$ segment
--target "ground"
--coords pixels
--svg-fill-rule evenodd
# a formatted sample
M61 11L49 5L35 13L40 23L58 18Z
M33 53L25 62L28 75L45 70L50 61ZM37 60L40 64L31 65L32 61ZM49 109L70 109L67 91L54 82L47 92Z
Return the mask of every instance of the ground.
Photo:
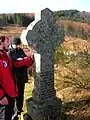
M58 79L57 83L55 79L55 86L57 98L58 96L62 101L63 106L62 113L61 118L62 116L62 120L90 120L90 90L80 89L76 89L72 87L62 88L64 89L59 90L57 86L61 85L60 84L59 82L60 82ZM27 112L26 109L26 107L25 100L31 96L32 95L33 85L33 77L30 77L29 83L26 84L25 91L24 109L24 110L23 114Z

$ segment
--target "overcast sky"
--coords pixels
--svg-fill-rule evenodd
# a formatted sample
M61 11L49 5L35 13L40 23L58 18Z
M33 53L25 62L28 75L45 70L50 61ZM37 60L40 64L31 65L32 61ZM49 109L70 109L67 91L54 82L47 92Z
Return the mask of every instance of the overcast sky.
M76 9L82 11L90 11L90 0L0 0L0 13L33 13L43 10L41 9L47 8L47 7L53 11L61 10Z

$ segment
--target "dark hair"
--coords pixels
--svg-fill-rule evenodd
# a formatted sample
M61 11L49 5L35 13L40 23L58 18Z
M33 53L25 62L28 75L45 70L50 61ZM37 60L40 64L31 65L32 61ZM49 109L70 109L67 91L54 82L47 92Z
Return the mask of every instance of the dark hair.
M0 42L4 42L5 40L5 36L0 36Z
M13 38L11 43L15 45L20 45L21 43L21 39L19 37L15 37Z

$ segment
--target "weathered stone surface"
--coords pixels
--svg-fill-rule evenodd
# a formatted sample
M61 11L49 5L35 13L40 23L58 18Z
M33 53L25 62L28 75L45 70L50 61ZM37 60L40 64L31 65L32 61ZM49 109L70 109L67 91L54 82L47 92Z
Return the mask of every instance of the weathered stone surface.
M49 100L44 102L46 103L41 104L43 103L38 104L33 101L34 100L28 99L27 102L27 109L29 114L32 118L34 120L60 120L60 118L61 106L62 108L60 99L56 98L54 99L47 99Z
M53 23L53 12L47 8L41 11L41 20L36 23L32 30L29 30L26 37L27 41L30 47L32 45L37 53L38 54L36 58L35 58L37 62L35 62L34 80L34 88L32 94L32 98L28 99L27 102L27 107L28 113L32 118L34 120L60 120L61 104L61 100L56 97L56 92L54 88L54 67L53 54L54 48L58 45L63 41L64 37L63 33L57 25ZM40 64L39 67L40 67L38 73L37 71L36 64ZM37 60L38 58L38 62Z

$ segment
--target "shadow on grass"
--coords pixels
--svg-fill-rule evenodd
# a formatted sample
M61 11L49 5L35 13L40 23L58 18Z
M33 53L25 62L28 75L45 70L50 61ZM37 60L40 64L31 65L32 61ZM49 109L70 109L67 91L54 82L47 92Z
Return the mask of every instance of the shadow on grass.
M62 119L60 120L90 120L90 99L85 100L77 101L65 103L64 102L61 116Z

